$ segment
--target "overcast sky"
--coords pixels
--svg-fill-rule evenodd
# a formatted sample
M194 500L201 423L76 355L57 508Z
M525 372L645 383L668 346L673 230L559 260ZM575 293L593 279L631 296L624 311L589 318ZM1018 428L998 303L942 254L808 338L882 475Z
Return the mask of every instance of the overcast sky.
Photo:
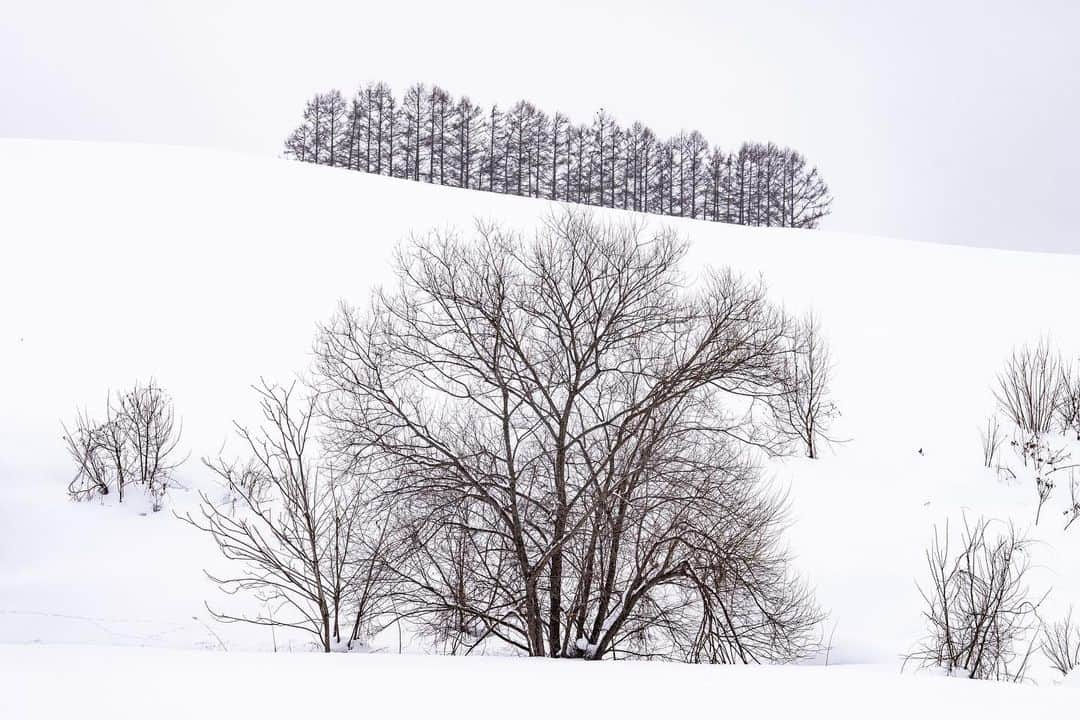
M549 112L558 109L583 122L602 106L626 124L640 119L662 134L699 128L711 142L730 148L745 140L770 140L794 146L820 168L837 198L827 229L984 246L1080 252L1077 212L1080 189L1080 2L885 2L825 0L818 2L502 2L364 2L187 0L183 2L0 0L0 136L122 140L205 146L276 156L310 93L336 86L348 92L364 81L386 80L399 92L415 81L434 83L485 104L528 99Z

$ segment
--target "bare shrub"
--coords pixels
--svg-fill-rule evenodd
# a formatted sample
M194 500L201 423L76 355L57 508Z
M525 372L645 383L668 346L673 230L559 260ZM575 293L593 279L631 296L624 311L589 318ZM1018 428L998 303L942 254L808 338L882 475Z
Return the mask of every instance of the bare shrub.
M802 320L794 324L789 352L784 356L785 380L783 391L770 401L777 428L783 436L797 443L808 458L817 458L822 444L835 442L829 435L830 424L840 414L830 395L830 382L833 369L828 344L821 335L819 318L812 313L808 313Z
M1021 681L1025 677L1032 648L1023 644L1037 624L1037 601L1031 600L1025 578L1029 567L1028 541L1017 535L1012 525L999 534L991 531L991 520L980 519L972 525L965 518L955 554L949 551L951 538L948 523L942 533L935 526L934 537L926 555L930 576L929 583L918 586L926 606L923 613L930 634L908 658L925 667L934 666L967 678Z
M237 425L237 432L251 455L245 463L203 460L224 482L231 495L242 502L235 512L214 504L204 493L198 519L186 514L185 521L211 535L226 558L242 563L239 575L224 577L209 575L227 594L250 593L260 600L264 611L250 617L210 611L217 620L299 629L317 636L319 648L327 652L341 645L349 648L377 629L374 624L384 611L379 585L384 575L386 526L371 535L370 519L362 512L360 483L355 475L333 471L317 457L312 436L314 396L296 402L292 390L265 384L256 388L265 425L253 432Z
M1061 359L1051 348L1049 341L1044 339L1033 348L1028 346L1013 351L1004 369L998 376L994 395L1003 413L1022 430L1041 435L1050 431L1062 399L1061 374Z
M76 464L77 471L68 488L69 495L76 500L88 499L96 495L108 495L114 480L113 467L110 462L110 454L105 451L102 428L89 418L85 412L78 412L72 430L63 424L64 438L69 455ZM118 488L122 499L122 481Z
M1060 432L1064 434L1074 436L1076 440L1080 440L1080 365L1073 363L1068 364L1062 363L1059 380L1060 394L1057 416Z
M1074 624L1072 614L1072 607L1064 619L1048 625L1043 624L1041 649L1053 669L1065 676L1080 666L1080 625Z
M1022 474L1032 482L1037 494L1037 508L1034 524L1038 525L1043 507L1049 499L1057 485L1058 474L1075 466L1067 463L1071 456L1065 448L1052 446L1050 441L1044 436L1028 432L1021 437L1013 440L1010 444L1021 460ZM1007 467L1005 471L1013 478L1017 478L1017 472Z
M1010 446L1019 462L995 465L1000 477L1010 482L1019 480L1025 483L1031 482L1036 492L1037 500L1035 524L1040 524L1042 510L1053 494L1065 472L1069 473L1070 504L1063 513L1069 518L1064 529L1069 528L1074 520L1080 515L1080 490L1076 477L1076 463L1071 462L1071 453L1051 436L1034 434L1024 431L1011 441Z
M1002 444L1004 443L1005 435L1001 428L996 415L992 415L988 418L986 426L981 432L984 466L988 468L993 467L995 459Z
M117 410L124 433L124 443L130 456L131 474L135 481L145 487L151 496L155 510L160 509L172 472L177 467L173 459L182 431L176 422L171 400L163 390L152 381L146 385L136 384L133 389L117 397Z
M175 456L183 432L176 420L172 400L153 380L145 385L137 383L131 390L108 397L106 404L106 416L103 422L94 421L84 412L78 413L73 429L64 428L64 439L70 456L76 464L77 472L69 487L69 495L76 500L83 500L115 491L122 502L127 488L132 484L144 487L150 495L154 512L160 509L174 470L184 461Z
M570 211L548 219L531 242L484 224L473 243L440 233L413 240L398 252L396 286L376 293L366 314L344 305L320 333L315 350L330 441L344 463L363 458L375 467L382 498L391 500L409 552L396 564L404 613L453 650L467 651L496 641L525 653L558 657L658 657L724 662L791 659L812 651L820 616L805 585L794 576L781 541L785 503L759 479L750 451L770 443L767 400L785 390L788 318L767 300L764 287L727 271L712 274L703 290L690 292L678 270L686 247L671 231L647 235L640 224L605 225L584 212Z
M1080 518L1080 482L1075 471L1071 469L1069 486L1070 492L1070 502L1069 506L1063 513L1067 519L1064 530L1068 530L1077 519Z

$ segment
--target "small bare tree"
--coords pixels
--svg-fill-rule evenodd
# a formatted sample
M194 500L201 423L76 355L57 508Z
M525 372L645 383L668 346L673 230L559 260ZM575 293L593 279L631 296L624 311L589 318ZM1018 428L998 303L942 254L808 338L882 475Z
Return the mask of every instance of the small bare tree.
M781 435L798 444L809 458L818 458L822 443L835 442L829 435L830 424L840 413L830 395L830 384L833 367L827 342L821 335L819 318L813 313L808 313L794 326L789 351L784 358L785 380L783 390L770 401L776 425Z
M124 439L132 468L131 474L135 480L146 488L151 496L154 510L160 510L172 473L179 463L175 458L182 431L176 421L171 400L165 392L151 380L147 385L136 384L132 390L117 397L117 414L122 420Z
M1064 619L1042 627L1042 639L1041 648L1052 668L1065 676L1080 666L1080 625L1073 623L1072 610L1071 606Z
M293 628L314 634L325 653L341 645L351 647L382 611L378 585L385 573L382 551L386 532L375 533L376 547L370 548L365 531L360 486L354 475L337 473L320 461L313 445L312 424L315 396L298 401L293 398L293 388L281 388L264 383L257 387L264 423L256 432L237 425L237 431L251 455L245 465L220 459L203 461L222 479L232 497L241 499L237 510L214 504L204 493L198 519L189 514L183 519L211 535L226 558L242 563L241 573L226 577L210 576L227 594L250 593L260 600L264 611L254 615L236 615L209 610L218 621ZM354 618L350 627L343 624Z
M85 412L78 412L72 429L62 424L64 432L63 436L69 454L76 465L77 471L68 488L68 493L73 499L80 500L88 499L100 495L108 495L114 480L113 468L110 462L110 455L105 449L103 428L90 419ZM118 489L122 500L122 484L118 484Z
M1003 413L1018 427L1029 432L1040 435L1049 432L1058 413L1062 398L1060 357L1053 351L1048 340L1042 339L1034 348L1027 346L1014 350L1004 369L998 376L994 394Z
M176 456L183 429L176 420L172 400L153 380L145 385L138 383L130 391L110 396L106 403L106 416L104 422L94 422L84 411L78 414L73 430L64 426L64 438L69 454L76 464L77 472L69 486L69 495L77 501L108 493L114 488L121 502L129 485L143 486L151 496L153 511L160 510L174 471L185 460Z
M929 635L908 658L924 666L942 667L950 674L960 674L969 678L1020 681L1024 679L1033 647L1022 645L1038 623L1037 608L1041 600L1031 600L1026 582L1029 565L1028 541L1017 535L1011 525L1002 533L991 532L991 520L981 519L971 525L965 517L955 554L950 551L949 524L940 532L936 527L931 545L926 554L930 575L929 584L918 586L926 606L923 613L929 628Z

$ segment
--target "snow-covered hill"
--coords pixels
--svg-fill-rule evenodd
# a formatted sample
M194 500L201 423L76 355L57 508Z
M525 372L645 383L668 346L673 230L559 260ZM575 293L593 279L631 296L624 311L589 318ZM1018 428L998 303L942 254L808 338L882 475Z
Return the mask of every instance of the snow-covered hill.
M255 406L249 386L261 377L285 382L307 368L315 324L328 318L341 297L359 303L386 274L393 245L410 233L451 226L467 230L476 218L497 220L527 232L551 206L542 201L457 190L295 163L198 150L131 145L0 140L0 643L143 645L161 648L266 649L272 641L266 631L211 624L202 603L218 596L201 571L220 562L208 542L171 516L131 502L121 508L68 502L64 490L72 472L60 440L60 421L103 403L106 392L152 376L171 392L184 423L183 448L191 457L178 474L189 490L173 493L172 510L187 510L209 478L197 458L217 453L235 421L251 420ZM830 664L874 664L894 671L923 630L916 580L922 576L933 523L965 513L1013 520L1037 539L1033 591L1050 593L1040 612L1052 620L1080 601L1080 527L1062 531L1060 492L1040 526L1034 529L1035 489L1027 484L1002 484L982 463L978 429L995 406L990 384L1012 347L1048 336L1067 355L1080 356L1080 325L1074 317L1080 257L989 251L811 231L748 228L657 217L692 241L690 269L724 265L765 276L772 295L793 310L816 309L836 362L834 394L843 414L834 434L848 440L817 461L785 459L768 470L789 486L793 503L792 547L826 611ZM55 664L74 679L93 662L91 650L1 648L0 675L16 666L27 683L12 708L26 709L23 693ZM1032 703L1080 703L1080 698L988 688L987 709ZM630 687L644 670L596 670L601 696ZM776 670L737 670L738 683L756 687L788 680ZM790 670L799 688L812 687L831 670ZM386 673L377 659L349 659L360 675ZM154 653L144 657L193 668L192 655ZM840 685L886 682L837 670ZM703 686L737 676L692 671ZM668 668L653 678L697 686ZM467 682L472 665L443 665ZM483 665L483 672L519 673L516 669ZM706 707L719 688L701 687ZM881 691L902 698L907 684ZM129 650L115 657L138 664ZM951 699L966 702L966 687Z

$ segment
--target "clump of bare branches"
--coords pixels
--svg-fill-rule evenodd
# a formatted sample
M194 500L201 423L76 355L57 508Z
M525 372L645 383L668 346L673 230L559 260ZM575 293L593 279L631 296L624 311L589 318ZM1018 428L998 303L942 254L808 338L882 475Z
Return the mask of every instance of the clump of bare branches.
M64 438L69 455L75 463L77 471L68 488L69 495L76 500L88 499L95 496L108 495L115 485L122 501L126 467L124 462L117 463L111 448L108 430L112 429L110 422L98 423L87 416L86 412L78 412L72 429L63 424Z
M315 395L298 401L291 389L264 384L257 388L264 425L254 432L237 425L237 432L250 454L247 461L203 460L221 478L233 499L239 498L239 508L215 504L204 493L198 518L189 514L183 519L211 535L225 557L242 565L237 576L210 576L227 594L250 593L260 600L263 611L253 616L210 611L220 622L241 622L303 630L317 636L319 648L327 652L338 647L351 648L374 633L385 609L382 583L387 574L389 523L366 512L362 502L363 477L354 471L336 471L320 459L311 430Z
M690 291L679 271L686 245L668 230L647 234L641 224L604 224L586 213L570 210L548 219L531 241L483 223L472 243L442 232L415 239L397 254L397 285L376 294L367 313L344 305L320 333L315 351L329 439L341 462L371 463L384 501L392 501L407 550L395 564L403 613L456 652L497 641L527 654L594 659L633 656L723 662L784 661L813 651L820 614L807 587L794 576L782 544L785 502L760 480L752 458L757 449L776 450L767 401L787 390L790 320L766 298L765 287L729 272L713 273L702 290Z
M1026 674L1034 640L1024 646L1038 622L1037 609L1040 599L1032 600L1025 580L1029 566L1028 541L1017 534L1011 525L999 532L994 531L992 521L981 519L972 524L965 518L954 553L950 551L951 536L948 523L940 533L936 527L930 548L925 552L931 579L919 588L925 603L924 615L929 631L928 636L908 658L925 667L935 666L968 678L1022 681Z
M175 457L182 433L182 425L176 420L172 400L166 392L152 380L145 385L137 383L131 390L111 396L107 399L105 421L95 421L84 412L79 413L72 429L64 426L64 439L70 456L76 464L77 472L69 486L69 495L76 500L88 499L115 491L122 502L129 485L144 487L151 498L154 511L160 510L174 470L184 461Z
M1080 516L1080 479L1078 479L1075 469L1070 469L1070 484L1069 482L1070 495L1069 507L1063 513L1067 519L1064 530L1068 530Z
M1080 441L1080 366L1064 362L1047 339L1043 339L1034 347L1026 346L1014 351L1005 368L999 375L994 393L1000 409L1016 426L1018 433L1010 444L1021 463L997 466L998 473L1005 478L1030 477L1037 493L1036 525L1040 521L1043 508L1053 494L1063 471L1070 470L1070 480L1071 504L1063 513L1069 517L1066 528L1080 515L1075 486L1071 474L1076 465L1070 462L1070 452L1051 431L1055 430L1064 435L1073 435ZM998 430L996 420L992 418L983 437L984 461L990 466L997 451Z
M1059 399L1057 415L1060 430L1062 434L1075 436L1075 440L1080 440L1080 365L1073 363L1062 363L1059 380Z
M1021 461L1021 465L1015 470L1011 467L1003 467L999 470L1012 480L1018 477L1018 471L1033 483L1037 494L1037 505L1035 522L1037 526L1041 518L1041 511L1057 486L1059 474L1067 470L1072 471L1076 465L1068 462L1071 456L1067 449L1051 443L1047 436L1025 432L1019 438L1015 438L1009 443Z
M830 395L830 384L833 367L827 342L821 335L820 321L814 313L808 313L794 325L788 353L784 356L785 380L783 391L770 401L777 429L782 436L796 443L809 458L817 458L822 445L834 442L829 433L831 423L840 414Z
M992 469L999 450L1006 438L996 415L989 415L986 426L981 432L984 466Z
M1061 368L1062 364L1060 357L1052 348L1048 340L1043 339L1034 347L1026 346L1014 350L1004 369L998 376L994 394L1001 410L1016 426L1031 433L1042 435L1049 432L1062 402Z
M1065 676L1080 666L1080 626L1073 622L1071 607L1064 619L1048 625L1043 624L1041 649L1053 669Z

